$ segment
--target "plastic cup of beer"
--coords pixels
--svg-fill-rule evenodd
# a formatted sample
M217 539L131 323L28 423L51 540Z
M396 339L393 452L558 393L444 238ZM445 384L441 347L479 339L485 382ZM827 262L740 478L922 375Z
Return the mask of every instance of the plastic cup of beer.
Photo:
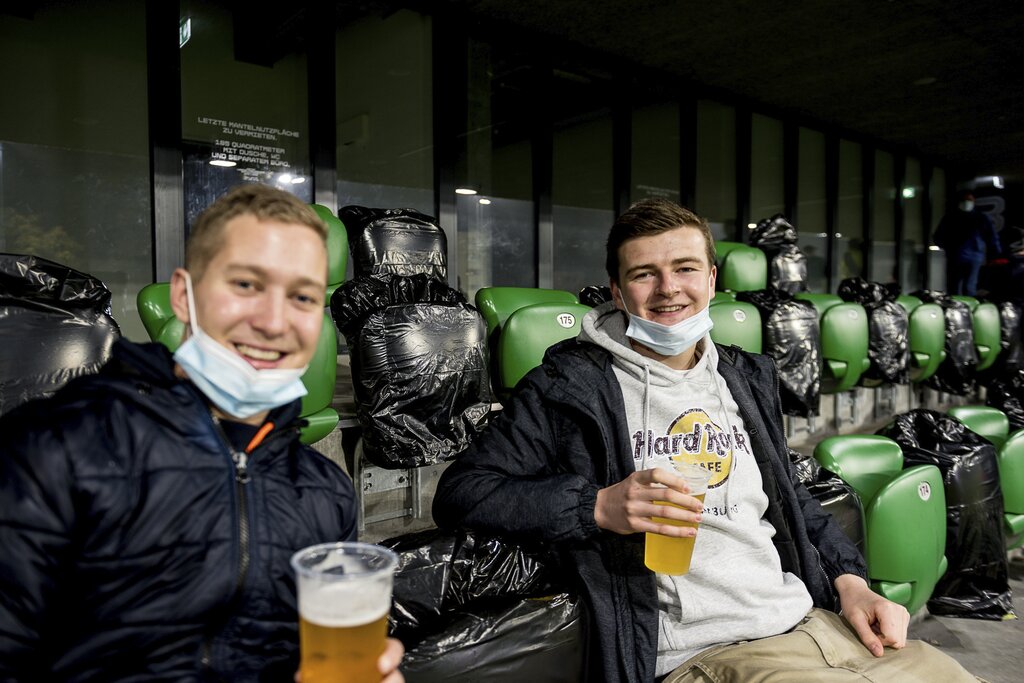
M398 564L398 556L390 550L372 544L348 542L316 545L300 550L291 557L291 564L296 574L300 634L300 669L303 683L379 683L381 677L376 661L386 648L387 618L391 605L393 576Z
M645 565L654 572L672 575L686 574L689 569L696 537L672 537L655 533L646 533L645 544ZM689 487L689 494L703 503L711 474L708 470L697 465L674 459L660 461L652 466L665 469L683 478ZM653 522L675 526L698 527L696 523L657 517L652 517ZM660 505L674 505L666 501L654 501Z

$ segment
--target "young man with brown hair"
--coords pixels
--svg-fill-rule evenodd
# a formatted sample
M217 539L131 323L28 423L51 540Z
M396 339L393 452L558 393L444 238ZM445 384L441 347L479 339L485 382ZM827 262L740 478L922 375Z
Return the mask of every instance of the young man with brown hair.
M856 548L802 486L788 460L774 364L767 357L713 344L708 308L715 286L714 246L705 221L669 201L648 200L632 206L610 229L606 260L613 300L587 313L579 337L549 350L542 365L523 378L513 399L482 436L449 467L439 483L433 510L438 522L549 543L558 548L587 606L587 681L646 683L656 679L679 683L727 680L973 681L956 662L919 641L906 641L908 611L872 592L865 581L866 567ZM644 537L640 532L697 537L689 572L681 576L658 575L644 566ZM682 479L650 465L673 458L704 467L712 473L704 503L691 495ZM656 522L655 517L700 524L699 529Z

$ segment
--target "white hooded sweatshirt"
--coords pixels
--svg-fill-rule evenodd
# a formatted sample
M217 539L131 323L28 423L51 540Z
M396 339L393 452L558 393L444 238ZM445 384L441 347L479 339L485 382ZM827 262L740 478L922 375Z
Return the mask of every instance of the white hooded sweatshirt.
M738 407L717 369L718 352L708 335L698 345L699 359L693 369L678 371L634 351L625 335L627 317L610 303L596 308L584 318L580 338L603 347L612 354L614 371L622 388L636 469L650 467L652 461L678 456L712 471L689 573L681 576L656 575L659 605L659 637L656 676L667 673L710 646L777 635L794 627L812 607L812 599L799 577L782 571L780 559L772 541L776 529L762 518L769 503Z

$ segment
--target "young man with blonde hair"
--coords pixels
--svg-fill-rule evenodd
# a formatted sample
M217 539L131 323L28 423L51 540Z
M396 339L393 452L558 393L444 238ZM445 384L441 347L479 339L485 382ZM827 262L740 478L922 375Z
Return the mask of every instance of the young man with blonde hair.
M866 567L856 548L802 486L788 460L774 364L769 358L713 344L708 307L715 288L714 246L705 220L665 200L646 200L631 207L610 229L606 262L613 299L585 315L580 336L549 350L542 365L523 378L513 399L483 435L444 472L432 508L439 523L549 543L562 552L567 574L586 601L587 681L694 683L712 681L973 681L956 662L919 641L907 641L908 611L872 592L865 581ZM679 576L655 573L644 565L644 533L696 537L689 573ZM673 459L701 466L712 473L703 503L691 494L683 479L651 465ZM662 523L658 519L700 523L699 529Z
M199 217L187 247L186 265L171 276L171 306L187 328L186 339L173 355L162 345L118 341L111 361L95 375L76 379L50 399L28 403L0 419L0 619L0 681L173 680L291 681L298 664L296 593L289 558L294 551L316 543L355 539L356 513L352 483L336 465L299 442L301 377L315 351L321 328L327 273L326 228L317 216L292 195L265 186L243 186L226 194ZM394 640L381 658L380 669L394 683L402 648Z

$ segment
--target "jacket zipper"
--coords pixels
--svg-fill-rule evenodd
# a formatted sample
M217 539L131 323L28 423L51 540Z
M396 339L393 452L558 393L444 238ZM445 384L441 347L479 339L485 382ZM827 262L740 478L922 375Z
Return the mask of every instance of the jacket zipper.
M219 436L230 454L235 470L235 480L238 505L238 523L240 551L238 570L236 576L235 590L229 603L234 603L241 595L250 563L250 523L247 506L247 490L246 485L250 480L248 469L248 453L233 448L217 416L211 414ZM209 669L212 664L212 650L213 634L209 634L203 641L201 655L201 663L204 669Z

